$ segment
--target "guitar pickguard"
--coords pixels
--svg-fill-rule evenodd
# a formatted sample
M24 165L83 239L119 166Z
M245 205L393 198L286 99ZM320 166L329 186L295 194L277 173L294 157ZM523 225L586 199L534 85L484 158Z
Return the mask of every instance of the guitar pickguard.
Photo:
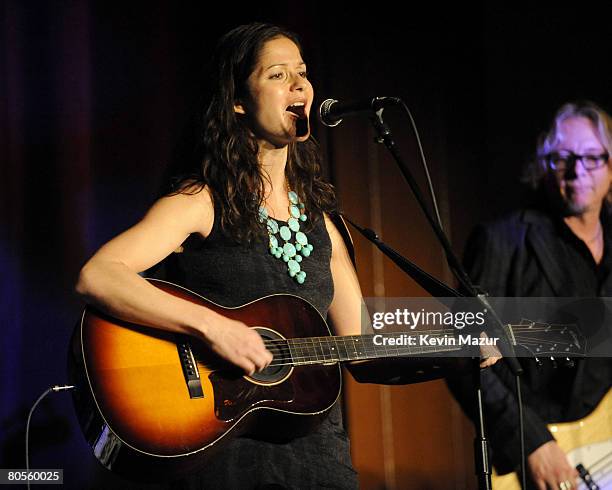
M268 386L254 383L242 376L233 376L227 372L215 371L209 375L214 390L215 410L216 417L225 422L231 422L240 417L249 410L259 406L280 408L284 405L288 405L294 400L295 394L291 383L285 382Z

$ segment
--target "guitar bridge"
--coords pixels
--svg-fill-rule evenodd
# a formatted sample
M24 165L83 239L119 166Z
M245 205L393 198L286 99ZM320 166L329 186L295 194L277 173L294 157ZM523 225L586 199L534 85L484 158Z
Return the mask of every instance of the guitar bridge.
M189 340L185 338L176 344L182 369L190 398L203 398L204 396L199 373L197 365L195 361Z

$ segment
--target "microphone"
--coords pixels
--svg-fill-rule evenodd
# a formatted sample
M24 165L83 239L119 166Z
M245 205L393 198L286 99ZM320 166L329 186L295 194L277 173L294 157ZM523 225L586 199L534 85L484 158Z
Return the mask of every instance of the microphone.
M388 105L397 104L401 103L401 99L397 97L374 97L371 98L345 102L340 102L334 99L326 99L321 105L319 109L319 117L322 123L329 127L334 127L341 123L344 117L350 116L362 113L366 113L370 114L376 112Z

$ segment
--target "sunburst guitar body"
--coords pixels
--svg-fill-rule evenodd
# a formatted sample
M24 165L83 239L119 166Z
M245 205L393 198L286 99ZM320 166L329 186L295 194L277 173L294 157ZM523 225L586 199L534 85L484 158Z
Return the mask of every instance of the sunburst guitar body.
M82 430L98 461L107 468L122 475L139 480L168 478L204 465L208 456L231 437L241 434L276 440L294 437L311 429L337 401L341 388L340 362L380 358L407 357L416 358L463 348L427 346L378 346L373 335L331 336L326 322L312 305L299 297L288 295L271 295L238 307L227 308L212 302L184 288L164 281L150 280L153 285L168 293L211 309L227 317L243 322L258 332L274 357L267 369L248 377L220 360L203 342L197 339L118 320L89 307L85 309L73 336L69 359L70 380L77 388L73 393L75 407ZM543 346L541 336L546 334L546 345L558 347L560 355L581 354L575 347L577 337L566 328L543 329L518 325L515 334L523 346L535 352ZM458 331L451 327L430 332L429 337L454 338ZM547 347L547 355L556 355L556 349Z

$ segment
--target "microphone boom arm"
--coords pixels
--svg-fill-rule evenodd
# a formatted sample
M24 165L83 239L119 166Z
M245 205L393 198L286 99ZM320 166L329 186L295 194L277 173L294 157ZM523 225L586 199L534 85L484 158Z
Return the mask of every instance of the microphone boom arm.
M475 286L454 253L446 235L438 223L429 212L424 198L414 178L403 160L391 133L390 129L383 119L384 106L370 114L370 120L377 134L376 141L385 145L392 155L418 202L426 218L442 246L448 264L455 276L471 297L476 297L489 313L489 318L492 319L489 329L500 337L500 350L513 374L518 377L523 371L514 351L512 343L506 330L482 293Z

